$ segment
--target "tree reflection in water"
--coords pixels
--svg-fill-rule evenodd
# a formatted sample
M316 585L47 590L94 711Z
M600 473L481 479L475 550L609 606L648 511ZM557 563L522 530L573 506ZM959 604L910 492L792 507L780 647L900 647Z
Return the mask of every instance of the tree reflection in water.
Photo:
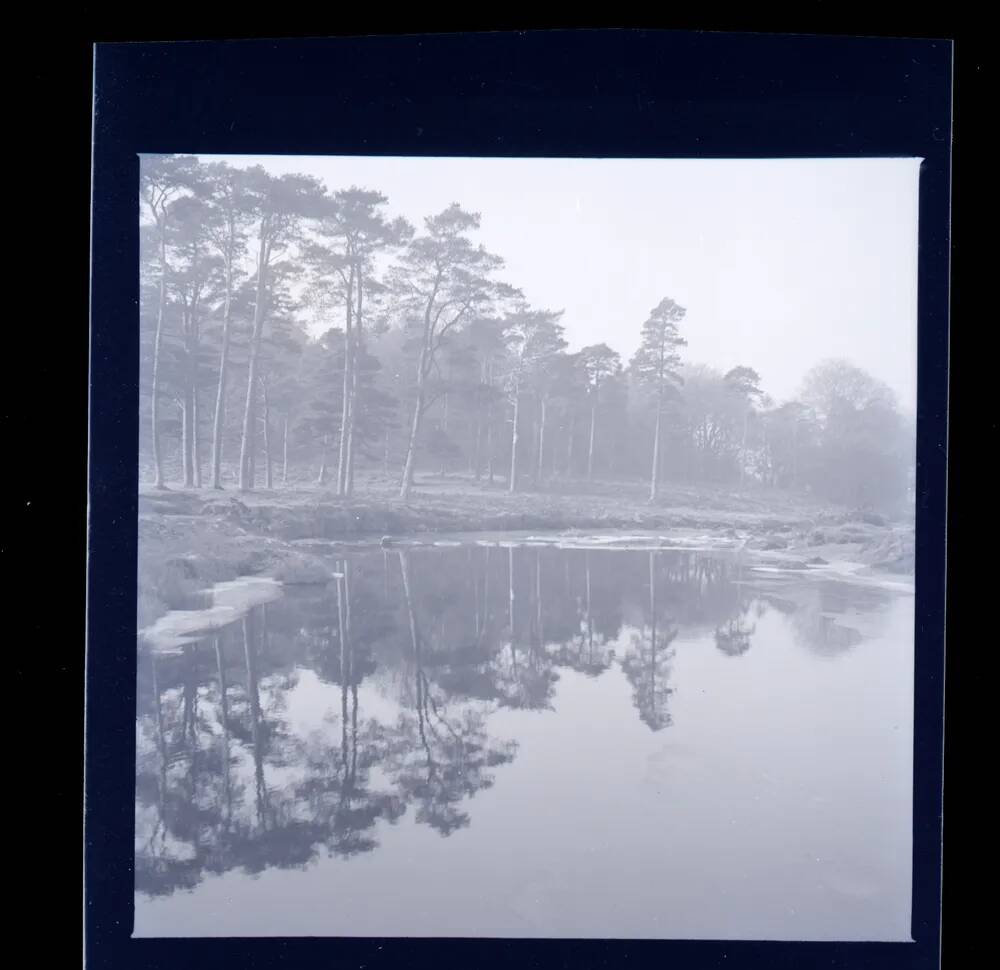
M735 574L730 585L732 591L733 603L731 613L723 624L715 627L714 638L716 647L723 653L729 656L738 656L747 652L750 648L752 635L756 632L756 625L749 620L749 615L756 604L743 598L743 563L742 556L738 556L734 569Z
M671 671L678 635L713 635L718 648L735 657L749 650L756 628L750 618L771 607L742 585L739 562L670 550L632 551L472 545L465 548L356 551L334 564L336 577L326 588L288 589L281 599L253 609L240 621L165 655L140 642L136 810L136 888L152 896L195 885L208 874L306 866L321 853L349 856L378 849L380 824L393 824L411 810L415 821L447 836L471 824L470 799L487 788L516 754L516 742L493 736L491 720L500 709L552 711L560 672L576 671L597 679L617 668L630 684L635 715L654 732L670 726ZM831 649L845 638L815 617L830 611L830 595L803 613L797 628L815 649ZM306 728L289 711L303 688L310 691L308 704L326 711L319 727Z
M657 577L658 553L651 550L648 554L649 590L648 634L645 627L632 633L630 650L622 661L622 668L633 689L633 702L643 722L653 730L660 730L670 724L670 715L666 705L673 689L668 686L669 668L672 657L671 645L679 632L668 617L663 619L658 615L657 600Z
M388 770L394 777L404 800L416 804L416 821L430 825L444 836L469 824L469 815L459 807L463 800L492 785L494 779L486 770L513 759L514 743L493 741L486 732L484 711L465 703L456 714L447 710L443 699L435 699L433 687L425 669L423 645L411 591L408 553L399 551L399 559L410 638L415 716L403 713L397 726L402 742L394 747ZM419 745L412 745L414 731L419 739Z

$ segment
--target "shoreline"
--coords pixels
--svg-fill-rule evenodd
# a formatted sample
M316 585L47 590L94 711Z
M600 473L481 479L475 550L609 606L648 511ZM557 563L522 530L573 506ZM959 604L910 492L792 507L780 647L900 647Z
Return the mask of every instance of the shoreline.
M913 573L913 525L889 522L876 515L810 503L797 496L751 493L685 493L679 488L654 506L609 487L578 494L476 492L454 488L415 493L407 502L393 498L386 489L366 489L348 500L316 489L277 490L244 494L206 490L139 490L138 627L146 627L202 588L244 576L267 577L289 585L328 583L332 576L328 553L338 546L377 545L412 547L468 541L536 541L565 547L618 548L677 548L717 551L745 550L761 562L795 568L835 562L856 562L862 570L906 577Z

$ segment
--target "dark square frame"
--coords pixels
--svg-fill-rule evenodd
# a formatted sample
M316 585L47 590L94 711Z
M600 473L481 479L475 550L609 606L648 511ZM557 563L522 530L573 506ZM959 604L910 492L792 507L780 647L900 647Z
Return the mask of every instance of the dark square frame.
M90 970L192 967L419 966L629 967L636 966L802 968L932 968L938 966L942 782L951 145L953 44L949 40L625 30L583 30L307 39L97 44L93 166L86 794L86 952ZM138 232L136 190L139 152L607 157L819 157L920 156L920 175L914 810L912 943L802 943L683 941L260 939L132 940L136 540L138 420Z

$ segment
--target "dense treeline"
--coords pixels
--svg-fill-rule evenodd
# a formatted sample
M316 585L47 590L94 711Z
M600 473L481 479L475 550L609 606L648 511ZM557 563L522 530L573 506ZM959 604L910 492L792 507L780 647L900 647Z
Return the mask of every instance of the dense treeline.
M269 488L314 483L350 496L358 479L393 479L401 497L409 495L417 472L444 476L460 473L507 490L568 488L571 481L595 478L645 480L653 502L664 480L804 489L835 502L896 509L908 495L914 433L887 386L845 361L824 361L806 375L799 398L778 404L764 392L755 369L745 365L724 373L683 359L685 309L665 295L644 320L614 322L641 331L641 346L629 362L604 343L569 352L559 311L534 307L502 276L503 260L474 241L481 217L454 204L415 227L391 214L386 196L357 186L333 191L308 175L273 176L260 167L242 169L180 156L146 156L141 171L142 478L156 486Z

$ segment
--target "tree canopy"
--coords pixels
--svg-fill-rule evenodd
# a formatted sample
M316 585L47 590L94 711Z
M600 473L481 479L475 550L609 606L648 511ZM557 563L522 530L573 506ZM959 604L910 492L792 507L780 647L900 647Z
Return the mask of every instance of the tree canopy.
M637 332L640 345L627 363L608 342L572 348L565 337L574 328L561 312L531 306L514 281L502 279L504 260L476 240L483 216L456 203L426 217L418 230L392 212L392 201L372 186L329 187L309 176L201 162L190 156L143 156L139 192L141 230L142 474L154 486L252 489L315 484L351 495L356 482L391 481L405 498L420 475L465 475L484 484L556 489L573 479L646 480L654 503L664 481L800 489L836 502L900 509L912 495L913 429L888 386L846 360L821 361L806 375L796 398L775 402L754 362L744 362L723 373L685 358L686 328L699 312L662 295L645 321L609 321L609 332Z

